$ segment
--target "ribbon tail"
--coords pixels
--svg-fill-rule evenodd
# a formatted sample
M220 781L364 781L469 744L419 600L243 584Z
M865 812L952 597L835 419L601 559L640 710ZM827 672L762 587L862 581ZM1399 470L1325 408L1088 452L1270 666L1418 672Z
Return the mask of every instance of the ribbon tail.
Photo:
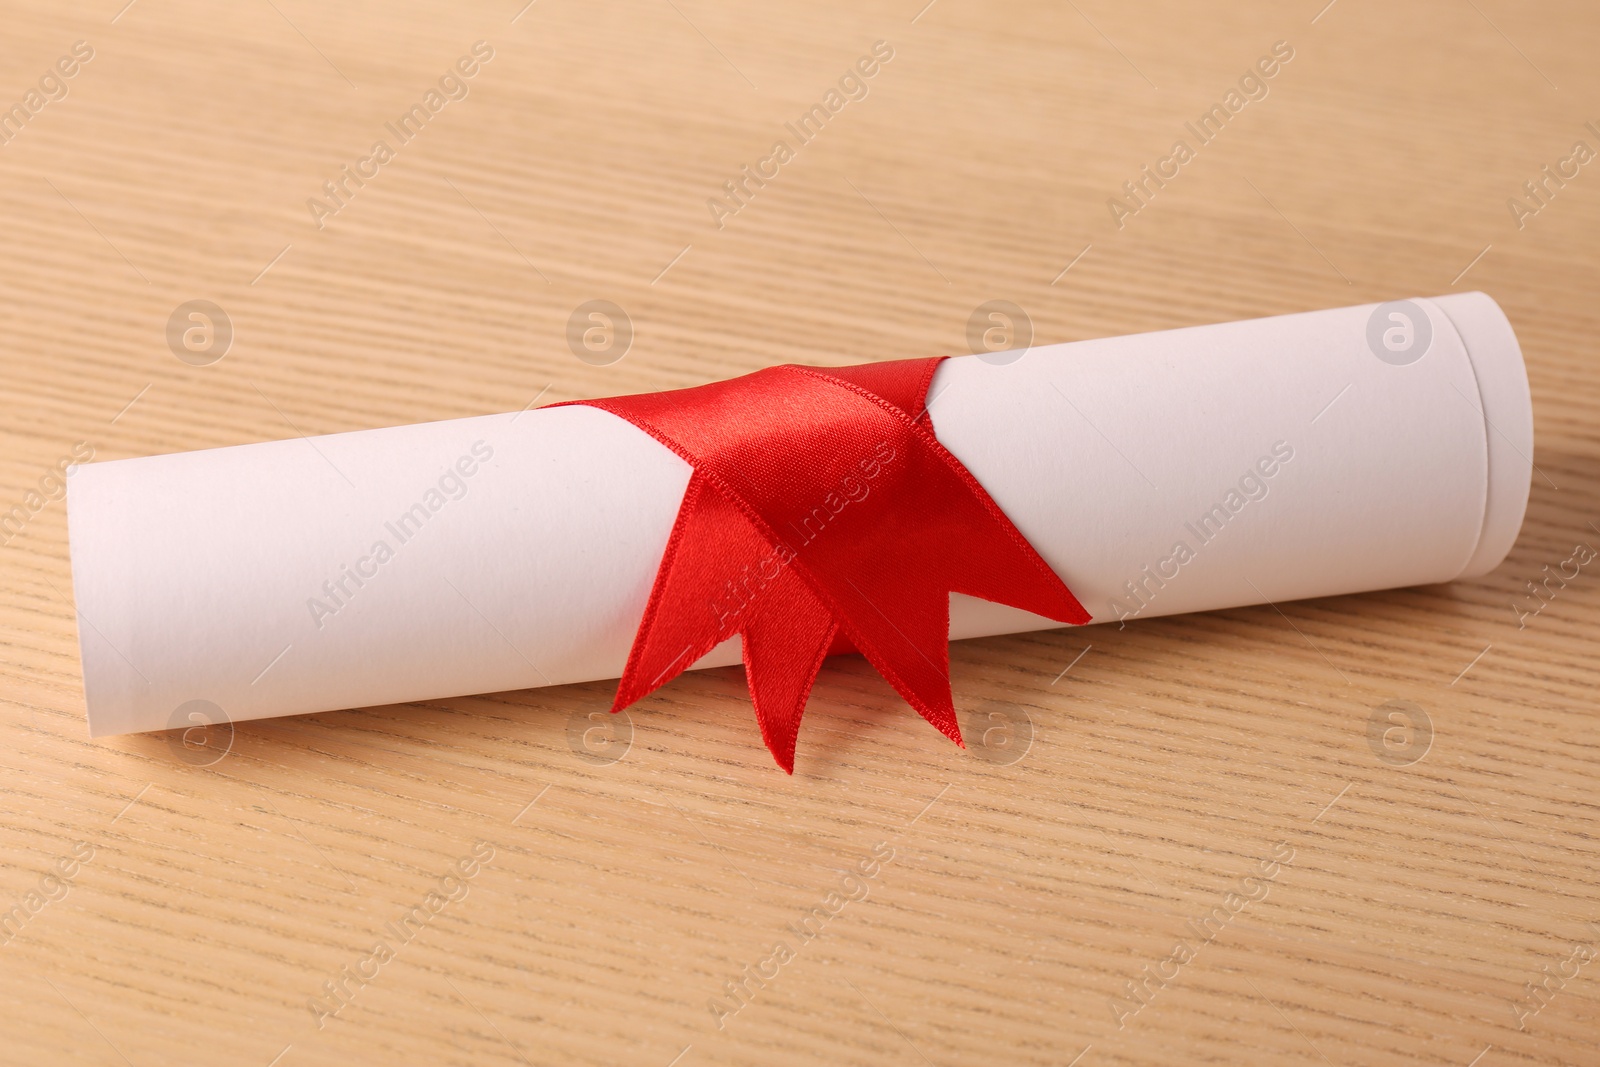
M750 596L748 583L737 585L726 576L742 571L748 576L770 551L764 539L739 509L705 478L696 473L690 479L624 670L612 708L614 712L633 704L666 684L740 629Z
M925 592L903 595L894 622L862 594L863 606L848 615L845 628L850 638L877 670L923 718L960 747L965 747L955 713L949 671L949 594L934 588Z
M825 657L829 654L838 625L822 602L791 575L785 575L753 614L742 634L748 685L762 736L778 765L793 775L797 735L807 701Z

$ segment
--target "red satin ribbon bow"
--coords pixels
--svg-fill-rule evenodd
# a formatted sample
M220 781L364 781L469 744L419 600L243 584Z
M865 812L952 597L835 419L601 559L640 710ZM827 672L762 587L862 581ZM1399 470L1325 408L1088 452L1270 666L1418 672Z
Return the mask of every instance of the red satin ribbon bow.
M925 719L961 746L948 674L949 593L953 591L1014 606L1069 624L1088 623L1090 616L975 479L933 436L924 399L940 358L879 363L833 369L787 365L696 388L578 402L612 412L650 435L694 467L612 708L628 706L672 679L721 642L739 633L755 712L764 739L779 764L791 774L801 714L826 654L857 649Z

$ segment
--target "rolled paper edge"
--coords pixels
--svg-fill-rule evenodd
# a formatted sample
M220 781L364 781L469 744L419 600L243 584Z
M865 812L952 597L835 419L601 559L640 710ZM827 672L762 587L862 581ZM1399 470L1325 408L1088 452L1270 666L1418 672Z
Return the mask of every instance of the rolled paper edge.
M1492 571L1506 559L1521 529L1531 491L1534 432L1530 392L1523 354L1511 323L1496 301L1486 293L1475 291L1432 298L1432 302L1454 326L1467 353L1478 385L1477 406L1483 415L1487 457L1487 483L1483 523L1475 549L1457 578L1479 577Z

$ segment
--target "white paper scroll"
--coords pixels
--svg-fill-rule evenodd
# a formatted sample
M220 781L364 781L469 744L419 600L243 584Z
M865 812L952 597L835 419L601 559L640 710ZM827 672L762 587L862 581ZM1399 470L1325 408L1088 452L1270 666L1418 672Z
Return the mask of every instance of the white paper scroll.
M91 464L69 479L69 530L90 729L95 736L168 728L186 702L208 700L239 720L610 678L620 674L689 475L686 463L628 423L594 408L573 406ZM1527 500L1532 452L1531 406L1520 351L1508 322L1489 296L1471 293L949 359L929 390L935 430L1100 622L1451 580L1492 570L1514 542ZM1024 612L953 596L954 639L1056 626ZM712 651L700 666L737 663L737 638Z

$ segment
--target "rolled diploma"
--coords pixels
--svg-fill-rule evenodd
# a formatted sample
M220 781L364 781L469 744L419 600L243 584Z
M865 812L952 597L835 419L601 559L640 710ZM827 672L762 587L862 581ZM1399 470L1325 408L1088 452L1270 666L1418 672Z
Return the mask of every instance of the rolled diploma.
M208 699L235 721L619 677L691 471L684 461L627 422L592 407L571 406L89 464L69 478L69 532L90 732L95 736L168 728L186 701ZM1417 300L1431 322L1432 344L1418 361L1400 366L1378 359L1366 341L1373 305L1033 348L1008 364L974 356L946 360L932 382L930 412L937 437L973 474L1099 623L1442 581L1487 573L1506 556L1521 524L1531 478L1532 414L1520 349L1506 318L1487 295L1471 293ZM1059 626L1017 610L954 594L952 639ZM712 650L697 666L738 663L737 637Z

